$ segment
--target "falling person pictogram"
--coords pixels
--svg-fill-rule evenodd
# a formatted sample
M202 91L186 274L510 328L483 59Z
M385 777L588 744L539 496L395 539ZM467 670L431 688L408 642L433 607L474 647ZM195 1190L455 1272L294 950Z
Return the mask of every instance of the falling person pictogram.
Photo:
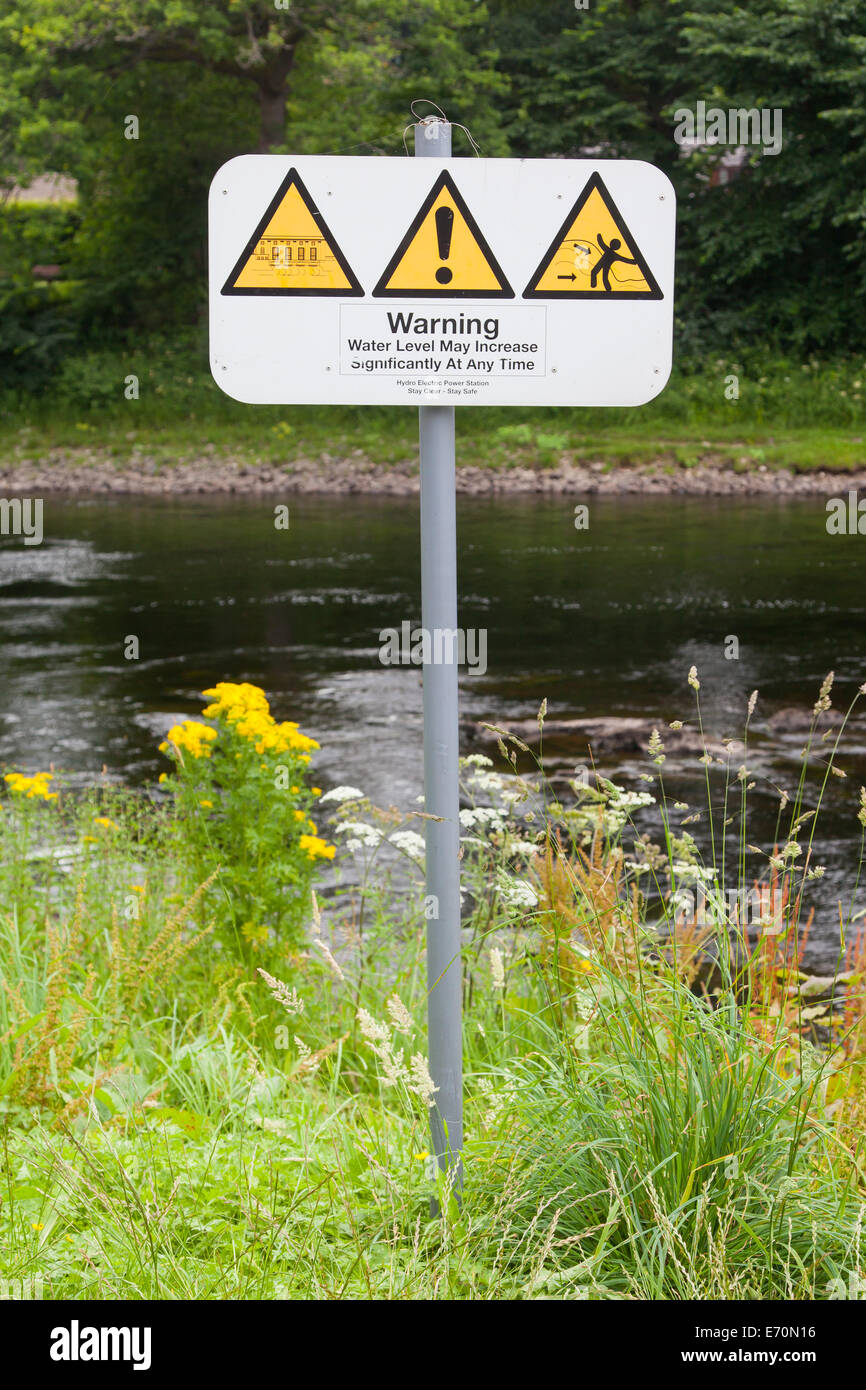
M593 267L591 273L591 287L595 288L600 273L605 291L611 292L609 273L612 266L617 260L632 265L637 265L636 259L619 254L622 242L616 237L612 238L610 244L606 244L600 232L596 239L604 254Z
M593 173L555 235L524 292L524 298L605 300L662 299L663 295L633 233L629 229L599 173Z

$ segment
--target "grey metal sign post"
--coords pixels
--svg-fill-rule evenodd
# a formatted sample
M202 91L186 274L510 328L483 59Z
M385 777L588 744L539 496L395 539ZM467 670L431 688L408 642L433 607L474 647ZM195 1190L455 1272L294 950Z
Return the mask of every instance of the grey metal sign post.
M425 812L436 819L426 821L428 1040L430 1072L437 1089L431 1111L431 1147L441 1169L457 1166L456 1185L461 1181L460 1155L463 1142L462 1087L462 975L460 909L457 622L455 416L453 406L419 406L422 625L428 636L426 647L430 659L423 668ZM437 117L424 120L415 125L415 157L448 158L451 154L451 125ZM454 634L454 640L434 641L436 631ZM437 650L444 659L438 665L432 660Z

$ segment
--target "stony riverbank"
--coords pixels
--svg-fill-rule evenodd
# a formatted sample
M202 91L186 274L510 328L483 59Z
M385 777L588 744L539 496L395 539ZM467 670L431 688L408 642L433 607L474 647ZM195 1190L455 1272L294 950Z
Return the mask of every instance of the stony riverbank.
M264 494L309 493L407 496L419 491L417 458L384 464L370 460L360 449L340 458L326 453L279 463L255 463L249 459L215 452L171 465L135 450L121 462L95 448L55 450L35 460L22 458L0 465L0 491L6 494L37 495L54 493L181 494ZM600 461L575 461L565 456L551 466L467 466L458 468L457 489L464 495L551 494L737 496L760 495L801 496L831 496L866 487L866 460L859 471L810 470L802 472L707 455L688 468L662 458L646 464L618 465Z

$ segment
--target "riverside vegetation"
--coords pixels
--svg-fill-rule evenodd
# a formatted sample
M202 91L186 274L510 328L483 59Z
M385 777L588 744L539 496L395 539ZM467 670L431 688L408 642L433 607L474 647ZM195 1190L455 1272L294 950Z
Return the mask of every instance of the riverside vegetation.
M310 786L315 744L292 723L277 723L257 687L224 683L207 692L203 716L169 730L162 786L142 795L104 786L73 794L57 771L7 772L0 821L0 1261L8 1284L56 1298L351 1298L814 1299L858 1297L866 1277L860 1230L866 1193L863 975L866 959L854 904L840 912L840 967L832 1004L812 1005L798 986L810 894L822 890L816 821L839 751L815 733L832 696L829 676L818 697L798 785L781 796L776 847L763 855L749 841L748 703L743 767L726 772L704 755L712 860L702 864L687 825L699 812L665 795L663 729L652 734L642 787L630 791L600 777L559 797L544 776L542 704L537 749L498 729L502 772L480 754L464 759L463 860L467 1141L462 1201L428 1156L428 1107L436 1099L425 1056L423 817L372 806L359 788ZM742 921L736 905L753 884L766 915ZM685 912L683 893L699 884L712 913ZM866 835L866 792L852 790L852 816ZM700 680L688 673L700 730Z
M63 361L49 388L38 397L22 387L0 392L0 473L11 475L36 468L49 489L53 476L71 465L108 464L120 472L145 466L170 478L175 465L201 461L216 467L225 459L255 472L260 467L287 469L288 478L298 460L324 458L394 465L417 458L417 420L404 407L248 407L223 395L209 375L206 342L199 334L187 333L168 339L157 334L114 349L99 348ZM601 461L606 467L639 465L661 460L672 473L707 461L743 472L782 467L802 472L818 469L849 471L864 467L864 355L790 358L762 347L733 357L694 357L677 366L663 394L642 408L496 409L458 411L459 463L502 472L521 465L550 470L560 462ZM124 386L131 373L136 386Z

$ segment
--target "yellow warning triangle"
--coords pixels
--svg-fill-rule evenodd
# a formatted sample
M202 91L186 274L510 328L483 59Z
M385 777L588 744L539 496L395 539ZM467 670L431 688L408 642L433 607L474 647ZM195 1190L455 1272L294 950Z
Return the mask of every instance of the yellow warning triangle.
M600 176L593 174L555 236L524 293L524 297L598 299L663 299L663 294L636 242Z
M283 181L240 256L222 290L222 295L328 295L345 297L363 295L363 290L297 172L292 168Z
M478 298L513 298L515 294L450 174L445 170L434 184L373 291L376 297L398 297L451 298L463 296Z

